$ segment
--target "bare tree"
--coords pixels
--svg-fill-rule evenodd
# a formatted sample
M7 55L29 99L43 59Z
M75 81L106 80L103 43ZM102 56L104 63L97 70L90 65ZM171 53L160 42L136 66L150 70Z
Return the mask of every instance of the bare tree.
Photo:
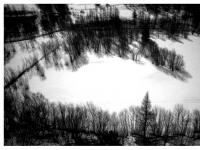
M97 123L97 131L100 133L104 133L108 131L108 123L110 119L109 113L105 111L104 112L101 108L97 113L98 122Z
M119 124L119 118L116 112L115 112L111 114L110 121L110 130L114 132L118 132Z
M200 110L196 110L198 109L194 110L192 116L193 114L192 118L193 132L193 137L196 138L200 138Z
M135 122L134 120L135 125L133 126L135 126L134 131L134 133L139 134L141 134L140 131L141 128L140 123L141 118L140 113L141 109L138 105L136 108L135 106Z
M130 128L129 117L129 113L127 109L123 109L125 110L122 110L119 114L120 127L120 131L121 135L125 137L129 135L130 133Z
M163 141L164 141L163 143L165 146L168 141L169 137L170 136L172 135L171 129L172 131L172 126L173 116L171 112L171 111L162 110L161 113L162 120L163 124Z
M87 103L88 114L89 120L89 121L91 125L90 129L94 132L98 131L97 130L97 109L94 104L90 103Z
M160 138L162 134L163 126L162 118L161 118L162 116L161 111L163 110L157 107L154 107L152 110L152 120L150 124L151 128L151 132L150 130L151 135L155 137L155 138ZM158 140L160 139L156 139Z
M130 133L133 134L134 134L135 130L135 126L136 116L136 111L134 106L130 106L132 107L129 107L130 119Z
M188 128L190 121L190 115L189 111L186 111L183 106L184 105L179 105L179 104L175 106L174 111L174 135L179 137L179 140L178 141L180 145L185 144L184 137L185 137L188 130Z

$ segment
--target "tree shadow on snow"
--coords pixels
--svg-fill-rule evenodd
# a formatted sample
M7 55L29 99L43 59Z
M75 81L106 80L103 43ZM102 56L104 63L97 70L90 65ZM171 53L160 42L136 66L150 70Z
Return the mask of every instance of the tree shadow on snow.
M179 71L172 71L164 67L159 67L161 66L157 67L158 70L165 73L166 74L171 76L181 81L187 82L188 79L193 77L191 75L191 74L185 70Z

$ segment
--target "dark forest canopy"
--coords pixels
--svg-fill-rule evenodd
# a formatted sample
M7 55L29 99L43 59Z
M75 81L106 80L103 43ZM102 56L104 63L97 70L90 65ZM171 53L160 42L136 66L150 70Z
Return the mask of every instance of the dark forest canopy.
M22 37L22 39L31 38L31 34L33 37L37 35L39 30L38 25L40 24L42 28L43 32L50 33L61 30L65 30L69 29L72 23L71 16L72 12L69 11L68 5L54 4L42 4L36 5L38 8L38 10L26 10L25 6L20 9L16 9L11 5L4 5L5 31L5 42L14 41L18 41L9 39L11 38L15 38L19 37L20 41ZM177 25L179 24L185 27L185 31L186 30L199 33L199 13L200 15L199 5L153 5L147 4L149 5L127 5L126 4L127 8L146 7L138 15L135 10L132 12L136 14L137 19L144 19L144 17L149 17L148 15L144 16L144 12L148 12L149 15L152 14L155 16L154 24L157 21L161 21L161 22L156 25L160 25L158 27L154 25L150 26L150 29L157 29L168 30L169 26L173 23ZM99 20L100 21L107 20L117 15L118 9L115 5L109 6L105 5L105 6L100 7L101 11L97 9L91 9L89 15L84 16L82 11L78 14L79 18L76 23L83 24L87 22L95 21ZM162 26L162 21L168 21L167 26ZM185 23L192 25L190 26L186 26ZM162 16L161 18L158 18L158 14ZM142 28L141 24L138 28ZM94 27L99 27L98 25Z

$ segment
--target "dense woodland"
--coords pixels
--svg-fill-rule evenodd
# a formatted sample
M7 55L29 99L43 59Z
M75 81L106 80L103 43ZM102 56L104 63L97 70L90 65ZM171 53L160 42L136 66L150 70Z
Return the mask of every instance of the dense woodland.
M132 106L117 113L115 112L111 113L100 108L91 103L76 105L73 104L51 103L40 93L32 93L28 91L20 92L16 93L16 91L7 91L10 93L5 93L6 100L5 103L5 118L4 122L5 142L6 145L137 145L165 145L170 143L172 145L193 145L195 140L200 138L200 110L195 110L191 112L186 109L181 105L176 105L173 110L173 111L158 107L152 107L148 92L145 96L140 107L138 106Z
M172 111L157 107L151 107L151 105L148 93L146 94L140 108L134 105L118 113L110 113L90 103L83 105L50 103L41 93L33 93L29 90L28 79L32 76L37 74L43 79L45 79L45 68L54 67L59 70L65 67L69 68L75 71L88 62L86 52L92 52L99 56L107 55L109 56L116 55L123 59L131 59L134 61L140 61L138 55L142 56L148 59L160 70L184 82L187 78L191 77L185 68L184 58L173 50L159 47L153 38L167 38L180 42L179 38L186 38L192 34L199 36L200 30L200 12L199 5L124 5L127 9L132 10L132 18L120 18L118 8L113 5L104 5L96 4L94 9L88 11L82 10L76 14L76 18L75 23L70 16L76 13L69 9L68 5L36 5L39 10L28 10L24 7L17 9L11 5L4 5L4 139L5 145L111 145L164 145L168 144L177 145L193 145L195 140L200 138L200 110L195 110L191 113L180 105L176 105ZM19 50L28 52L32 55L29 58L25 59L23 65L16 69L6 67ZM137 45L132 44L133 40L139 44ZM47 40L38 40L40 37ZM135 48L130 48L130 43ZM136 47L139 51L135 51Z

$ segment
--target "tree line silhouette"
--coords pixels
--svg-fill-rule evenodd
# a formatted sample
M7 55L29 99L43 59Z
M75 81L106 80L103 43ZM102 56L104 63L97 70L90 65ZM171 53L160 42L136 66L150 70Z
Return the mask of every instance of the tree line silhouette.
M200 110L197 109L192 112L188 111L181 105L176 105L173 110L173 111L158 107L152 107L148 93L147 92L142 102L141 106L132 106L117 113L116 112L110 113L91 103L83 104L72 104L54 103L50 102L40 93L31 93L28 89L23 89L21 92L12 90L8 91L5 91L5 101L4 106L5 110L4 117L4 145L124 145L129 138L134 138L134 142L128 143L131 145L137 144L138 145L165 145L169 143L173 145L192 145L195 140L200 138Z
M90 22L96 22L96 28L102 27L98 24L99 22L103 25L102 21L108 21L112 18L119 17L119 12L118 8L114 5L97 6L95 9L89 11L89 13L84 12L84 10L80 11L74 24L72 21L71 14L68 5L52 4L37 4L38 11L34 10L31 11L26 9L25 7L19 10L15 9L12 5L4 5L4 11L5 41L6 43L19 40L28 39L32 39L39 34L43 33L49 33L50 35L54 32L60 31L70 30L71 25L83 25ZM149 30L156 30L164 34L168 34L170 38L171 37L183 35L187 36L190 32L195 33L199 33L199 5L143 5L146 9L147 15L144 10L139 11L137 12L134 8L132 19L128 19L131 24L135 26L139 29L143 28L143 23L149 21ZM127 19L121 18L124 24L127 24ZM138 5L129 5L129 7L138 7ZM154 15L154 17L150 19L150 15Z

